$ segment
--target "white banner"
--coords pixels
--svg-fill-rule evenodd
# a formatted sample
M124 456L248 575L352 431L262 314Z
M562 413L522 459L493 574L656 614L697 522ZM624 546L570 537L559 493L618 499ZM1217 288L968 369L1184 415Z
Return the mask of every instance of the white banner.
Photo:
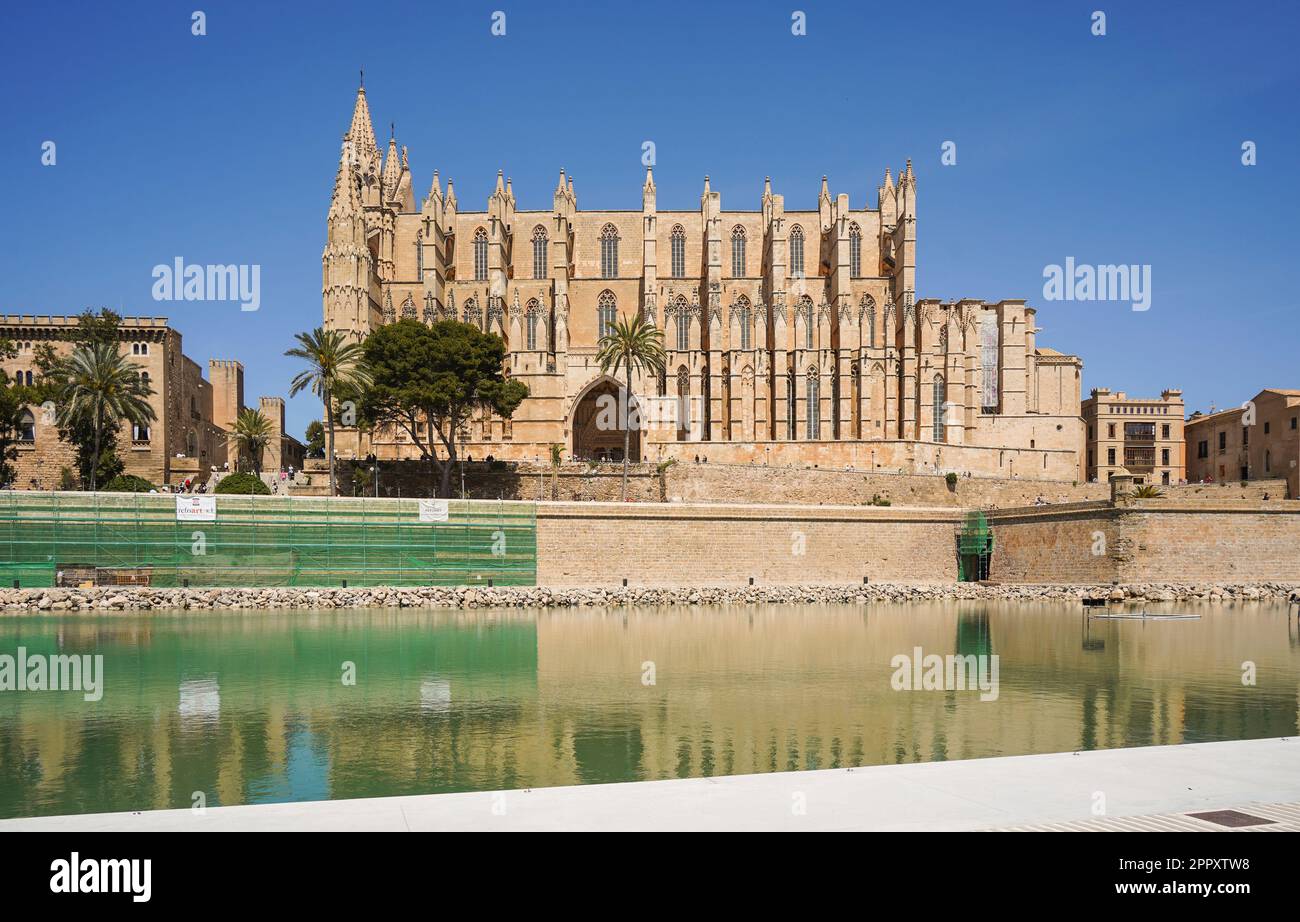
M423 500L419 501L419 521L424 522L445 522L449 520L449 504L447 500L433 499Z
M181 494L176 496L176 521L215 521L217 516L217 505L215 496Z

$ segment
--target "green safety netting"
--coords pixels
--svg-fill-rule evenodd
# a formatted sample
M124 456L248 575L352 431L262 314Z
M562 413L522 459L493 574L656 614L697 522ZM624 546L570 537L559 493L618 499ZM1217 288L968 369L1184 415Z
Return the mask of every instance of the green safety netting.
M536 507L523 502L447 500L446 521L421 521L419 499L308 498L218 495L215 521L178 521L174 494L49 493L4 491L0 498L0 585L53 586L61 573L65 584L180 586L276 586L461 585L534 585L536 580Z

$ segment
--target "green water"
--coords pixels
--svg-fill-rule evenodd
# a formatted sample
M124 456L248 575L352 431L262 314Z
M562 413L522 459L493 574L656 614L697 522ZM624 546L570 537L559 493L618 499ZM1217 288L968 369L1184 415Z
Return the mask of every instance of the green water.
M6 617L0 624L0 653L103 655L103 697L89 702L80 691L0 691L0 817L192 807L199 795L207 805L361 797L717 775L1295 735L1300 704L1300 627L1285 605L1162 606L1203 615L1197 622L1087 621L1077 608L1051 605L950 603L906 606L781 606L646 610L440 613L389 611L309 613L149 614L54 618ZM980 691L896 691L890 659L920 646L925 654L998 655L997 700L981 700ZM1254 663L1254 684L1243 684L1245 663Z

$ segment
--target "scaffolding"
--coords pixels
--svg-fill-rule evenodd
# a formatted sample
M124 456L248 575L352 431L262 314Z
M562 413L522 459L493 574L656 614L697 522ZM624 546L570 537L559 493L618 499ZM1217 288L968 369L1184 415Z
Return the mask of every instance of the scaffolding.
M992 529L984 513L977 511L967 512L962 525L958 528L956 537L958 560L958 581L980 581L988 579L990 559L993 551L994 539Z
M278 586L323 586L534 585L536 581L536 505L507 501L447 500L444 521L421 521L420 500L217 495L214 521L179 521L176 495L161 494L2 492L0 497L0 585L30 587L91 584L165 587Z

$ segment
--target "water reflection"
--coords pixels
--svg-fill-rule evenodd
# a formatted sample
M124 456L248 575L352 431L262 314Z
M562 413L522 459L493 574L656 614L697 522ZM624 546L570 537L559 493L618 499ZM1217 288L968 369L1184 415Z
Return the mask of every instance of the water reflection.
M512 613L361 612L115 616L96 618L12 618L0 623L0 653L103 653L105 696L88 703L76 692L0 692L0 816L190 807L199 792L208 805L523 787L729 774L1288 735L1296 733L1300 696L1300 631L1283 605L1203 606L1199 622L1094 621L1072 606L954 603L919 606L801 606ZM890 659L920 646L928 653L1000 657L998 700L981 703L978 691L893 691ZM1242 685L1243 663L1256 663L1256 685Z

